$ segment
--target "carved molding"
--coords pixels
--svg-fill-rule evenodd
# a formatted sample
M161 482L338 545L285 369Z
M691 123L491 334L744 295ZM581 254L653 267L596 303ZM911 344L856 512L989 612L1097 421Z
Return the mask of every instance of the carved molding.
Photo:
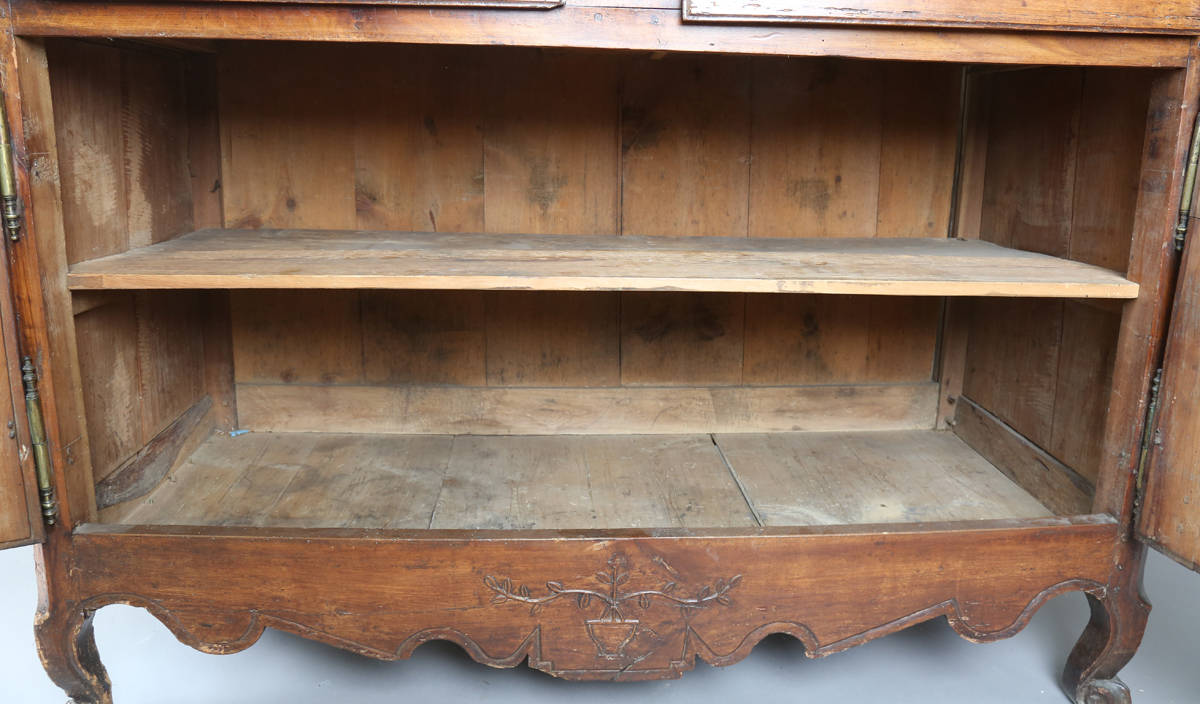
M805 624L789 620L769 623L750 630L735 648L727 652L714 651L695 628L685 622L683 651L664 668L637 670L603 663L613 662L633 638L617 641L621 646L605 653L606 646L591 638L598 648L597 669L561 669L543 657L543 628L536 624L512 653L489 653L473 637L453 627L425 629L407 636L394 651L323 631L302 621L301 614L289 613L287 617L252 609L228 612L175 612L150 599L131 593L98 595L77 604L78 623L102 606L119 603L145 608L163 623L180 642L207 653L222 654L238 652L255 643L267 626L381 660L407 659L419 645L432 640L445 640L461 646L475 661L492 666L513 667L528 657L531 667L568 679L646 679L675 678L694 668L696 656L712 666L732 665L746 657L757 643L770 634L785 633L801 640L809 657L820 657L838 652L944 614L958 635L975 642L990 642L1010 637L1024 628L1035 613L1048 599L1072 591L1083 591L1102 599L1106 595L1104 586L1092 580L1074 579L1053 585L1036 594L1013 623L1000 631L979 632L964 621L958 599L947 600L836 642L821 644ZM601 622L605 611L616 612L609 602L616 602L618 607L633 604L642 609L646 603L642 597L688 610L727 605L718 595L726 597L742 582L735 577L695 592L695 596L672 596L678 588L624 592L625 580L602 581L599 574L610 577L622 575L623 563L610 559L609 570L598 574L596 580L610 587L607 591L547 586L542 596L492 577L485 578L485 586L506 602L528 604L530 608L573 597L576 609L581 594L590 594L602 609ZM313 613L313 622L323 615ZM615 612L607 615L614 623ZM586 618L580 628L588 628Z

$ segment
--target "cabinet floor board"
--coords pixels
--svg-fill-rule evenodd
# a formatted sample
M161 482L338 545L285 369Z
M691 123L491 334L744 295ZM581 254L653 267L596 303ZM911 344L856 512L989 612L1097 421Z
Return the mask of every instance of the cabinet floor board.
M1044 517L1052 514L955 436L944 431L909 431L735 434L564 436L416 436L315 433L255 433L214 436L154 491L141 499L111 508L104 517L107 523L315 528L482 529L751 528L758 525L787 526L954 521Z

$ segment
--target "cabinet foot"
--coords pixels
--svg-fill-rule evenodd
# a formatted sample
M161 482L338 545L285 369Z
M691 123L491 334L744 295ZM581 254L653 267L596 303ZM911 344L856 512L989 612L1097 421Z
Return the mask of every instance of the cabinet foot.
M1144 554L1142 546L1133 547L1103 596L1087 595L1091 613L1090 621L1069 657L1062 676L1062 685L1067 695L1077 704L1131 704L1130 689L1115 676L1133 657L1142 639L1151 607L1141 591L1141 576Z
M94 637L92 622L94 612L70 612L61 615L41 609L35 627L35 635L38 651L44 667L51 680L67 694L73 704L112 704L111 683L100 660Z

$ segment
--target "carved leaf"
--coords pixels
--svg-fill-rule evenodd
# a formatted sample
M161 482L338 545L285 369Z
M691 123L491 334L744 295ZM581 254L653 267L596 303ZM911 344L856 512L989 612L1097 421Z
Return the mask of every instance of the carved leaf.
M715 590L719 593L725 591L725 583L723 579L718 579L715 585Z
M644 593L639 595L638 600L638 605L643 609L649 609L651 605L651 597L647 594Z
M533 604L530 610L530 616L537 616L541 612L543 608L542 604Z
M731 589L737 586L742 580L742 575L739 574L731 578L729 584L729 588Z
M577 602L578 606L581 610L587 608L590 604L591 599L591 595L586 593L582 593L578 595Z
M512 589L512 584L511 579L505 578L501 586L502 586L503 591L507 593L511 593Z
M498 590L498 585L494 577L490 575L485 576L485 585L494 590Z
M522 597L527 598L531 597L531 592L527 585L521 585L519 589L519 593Z
M616 583L618 586L628 581L629 577L629 573L621 573L617 576Z
M606 573L600 572L596 574L596 578L603 584L611 584L611 577Z
M661 590L664 594L670 594L676 587L676 582L669 582L663 586Z
M729 606L732 604L732 600L729 597L722 594L716 598L717 602L725 606Z
M556 582L547 582L546 585L547 589L553 593L558 593L563 591L563 584Z
M509 599L503 594L497 594L491 598L491 603L498 604L504 603Z
M699 591L697 596L697 600L702 600L706 598L710 593L710 587L706 586Z

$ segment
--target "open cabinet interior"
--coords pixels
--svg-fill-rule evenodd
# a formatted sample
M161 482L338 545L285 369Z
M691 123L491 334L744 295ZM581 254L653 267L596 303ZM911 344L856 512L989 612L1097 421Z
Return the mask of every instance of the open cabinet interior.
M706 528L953 521L1088 514L1098 478L1122 307L1138 290L1126 279L1154 69L978 68L953 64L442 46L219 42L176 47L54 39L45 42L78 362L100 521L110 523L435 529Z

